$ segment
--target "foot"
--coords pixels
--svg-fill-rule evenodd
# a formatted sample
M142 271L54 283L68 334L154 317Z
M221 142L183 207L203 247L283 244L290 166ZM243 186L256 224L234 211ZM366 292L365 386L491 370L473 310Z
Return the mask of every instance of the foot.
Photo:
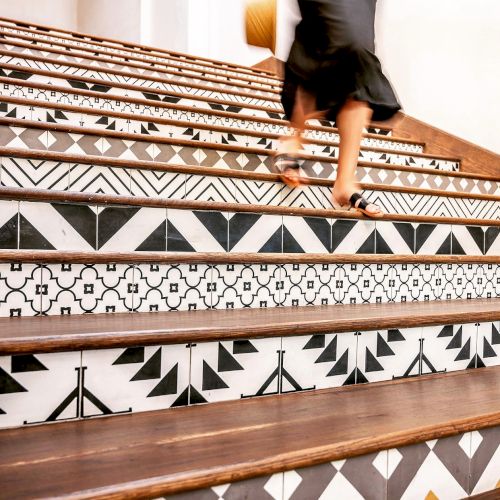
M282 181L290 187L295 188L301 186L300 165L298 161L298 152L301 148L301 141L296 137L288 137L284 139L281 139L276 153L274 157L274 165L280 176Z
M348 210L352 208L371 218L380 218L384 215L379 206L370 202L361 196L359 186L353 185L346 189L336 186L332 192L332 204L336 210Z

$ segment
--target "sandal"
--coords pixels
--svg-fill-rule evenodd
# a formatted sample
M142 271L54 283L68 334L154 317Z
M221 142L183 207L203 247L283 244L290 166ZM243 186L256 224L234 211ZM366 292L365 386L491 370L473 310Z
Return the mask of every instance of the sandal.
M384 214L377 205L371 203L364 198L359 192L355 192L349 199L351 207L358 211L364 215L371 218L383 218ZM378 212L371 212L366 210L370 205L374 206L378 208Z
M274 165L278 172L279 172L280 178L288 187L293 188L298 188L301 184L300 176L298 172L300 165L296 157L285 153L281 153L274 156ZM298 175L291 176L287 174L287 170L289 174L292 171Z

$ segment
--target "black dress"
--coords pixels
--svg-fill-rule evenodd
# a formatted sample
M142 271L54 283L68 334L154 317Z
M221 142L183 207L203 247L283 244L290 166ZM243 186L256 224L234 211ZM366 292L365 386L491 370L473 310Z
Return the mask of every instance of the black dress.
M285 79L282 94L282 103L288 119L290 119L298 85L316 96L317 110L328 110L328 118L334 120L339 110L348 98L367 102L373 111L373 120L385 120L394 115L401 107L388 80L383 74L379 60L375 55L374 24L376 0L298 0L302 18L296 28L295 37L285 69Z

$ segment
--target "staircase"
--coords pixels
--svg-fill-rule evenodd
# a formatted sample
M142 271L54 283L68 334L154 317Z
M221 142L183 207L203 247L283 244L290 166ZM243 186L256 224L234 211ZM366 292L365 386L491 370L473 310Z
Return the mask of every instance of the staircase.
M279 102L281 80L266 71L0 18L0 425L2 498L126 498L311 500L316 499L457 499L483 493L495 499L500 482L500 178L460 172L460 159L426 154L426 145L395 137L389 128L370 126L364 134L357 171L365 195L388 214L376 221L332 208L329 195L336 175L339 137L334 122L311 121L302 163L307 185L294 191L281 184L271 162L278 137L288 130Z

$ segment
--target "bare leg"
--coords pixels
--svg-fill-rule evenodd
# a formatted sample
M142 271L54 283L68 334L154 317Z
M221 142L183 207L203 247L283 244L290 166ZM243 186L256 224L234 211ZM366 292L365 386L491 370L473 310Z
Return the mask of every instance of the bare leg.
M316 107L316 97L300 87L297 90L295 103L292 114L290 124L293 130L292 136L281 136L278 150L278 154L284 154L296 156L302 148L303 142L303 135L306 120L317 114ZM291 186L295 187L300 184L300 174L298 169L287 168L282 173L285 181Z
M364 127L368 124L371 118L372 111L366 102L352 100L348 100L342 107L337 115L337 126L339 131L340 139L338 166L337 176L332 193L332 196L342 205L347 204L352 194L359 190L355 172L358 160L361 141ZM368 215L372 214L375 216L381 213L380 209L374 204L370 204L366 209Z

